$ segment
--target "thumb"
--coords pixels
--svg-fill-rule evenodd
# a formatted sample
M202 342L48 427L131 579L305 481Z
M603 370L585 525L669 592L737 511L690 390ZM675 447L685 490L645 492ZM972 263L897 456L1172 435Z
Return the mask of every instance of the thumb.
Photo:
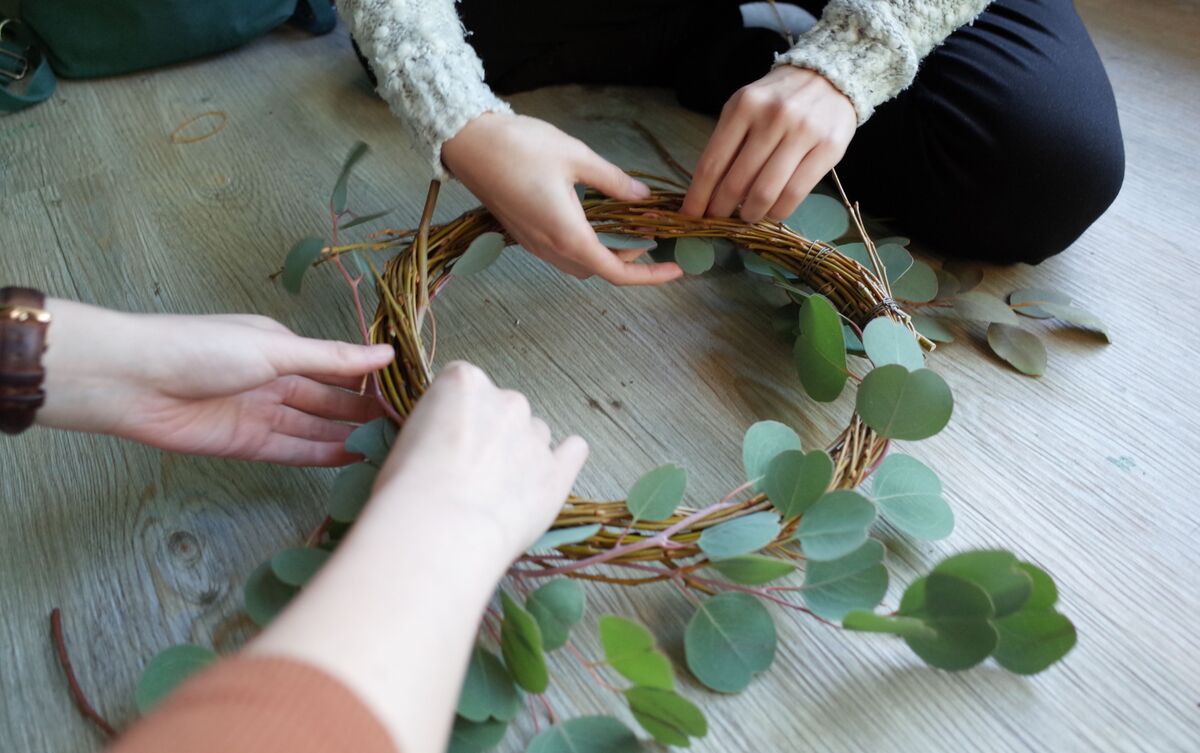
M628 175L618 167L589 149L585 149L582 160L576 167L578 179L612 198L625 201L634 201L649 198L651 191L646 184Z
M579 436L575 435L569 437L560 443L553 451L554 461L554 483L557 491L561 491L561 498L566 499L589 454L589 448L587 442Z
M324 340L285 335L271 336L269 344L264 350L269 361L279 375L360 376L380 369L393 360L394 352L392 346L386 344L369 346L359 345L338 341Z

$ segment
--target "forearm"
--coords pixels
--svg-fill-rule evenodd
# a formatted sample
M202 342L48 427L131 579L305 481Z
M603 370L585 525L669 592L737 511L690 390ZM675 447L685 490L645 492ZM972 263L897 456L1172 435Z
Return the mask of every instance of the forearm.
M472 47L465 40L463 27L451 0L338 0L339 9L364 54L370 61L378 81L378 91L396 114L409 124L429 158L436 175L441 178L447 177L441 158L441 146L471 120L484 112L511 112L511 108L496 96L485 83L482 63Z
M793 48L779 56L776 65L791 65L815 70L823 75L852 101L860 124L866 121L877 106L890 99L909 86L916 75L921 60L958 28L971 22L990 4L991 0L831 0L816 25L801 37Z
M297 598L247 649L251 655L288 657L312 664L339 679L372 709L404 753L443 753L463 677L481 615L507 563L497 542L480 519L447 520L441 512L447 505L426 491L428 484L396 477L386 489L379 489L337 554Z

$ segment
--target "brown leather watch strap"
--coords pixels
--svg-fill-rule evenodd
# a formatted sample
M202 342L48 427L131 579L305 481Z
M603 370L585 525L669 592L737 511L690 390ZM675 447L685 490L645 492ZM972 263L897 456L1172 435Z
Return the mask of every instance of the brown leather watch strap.
M46 343L46 335L51 316L44 309L45 299L41 292L29 288L8 287L0 289L0 431L10 434L17 434L32 426L38 409L42 406L45 396L41 388L45 375L41 362Z

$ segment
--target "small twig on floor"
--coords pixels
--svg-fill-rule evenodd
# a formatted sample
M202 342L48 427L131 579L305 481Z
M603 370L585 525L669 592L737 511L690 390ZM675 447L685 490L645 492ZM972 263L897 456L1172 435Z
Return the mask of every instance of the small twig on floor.
M88 700L77 680L66 647L62 626L61 611L56 606L50 614L51 631L53 644L61 667L67 680L70 693L75 704L82 716L90 722L108 738L112 739L117 737L118 733L104 717L95 710Z

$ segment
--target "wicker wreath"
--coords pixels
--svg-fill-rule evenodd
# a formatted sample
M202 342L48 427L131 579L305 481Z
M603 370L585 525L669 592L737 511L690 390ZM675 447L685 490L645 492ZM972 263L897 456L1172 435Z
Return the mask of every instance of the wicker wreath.
M770 221L747 223L737 219L697 218L680 214L684 186L670 179L631 170L630 174L660 184L645 201L618 201L589 190L581 199L585 214L596 231L651 239L697 237L724 239L753 252L771 264L791 272L828 300L861 329L871 319L884 315L913 329L908 317L893 301L885 278L843 255L830 243L807 239L783 224ZM481 206L445 224L430 226L429 219L438 191L433 185L420 230L393 232L393 239L408 242L376 278L380 302L370 329L371 342L392 344L398 358L379 374L380 389L399 415L406 417L433 379L432 357L422 336L424 314L430 302L453 277L454 265L474 239L485 233L503 233L506 245L515 243L495 217ZM679 566L676 562L703 556L696 540L704 528L771 507L765 494L761 494L699 517L691 508L680 508L668 519L656 522L635 520L624 500L598 501L570 496L551 529L600 524L598 533L584 541L559 547L558 552L573 560L592 558L625 543L670 531L662 546L652 546L609 559L614 562L637 560ZM889 442L854 416L828 449L835 465L831 488L855 489L882 458ZM769 550L787 558L795 555L780 545L791 538L799 519L788 520ZM659 576L628 579L600 578L608 581L634 584L663 580ZM853 206L850 211L865 239L860 216ZM923 348L932 349L932 343L913 331ZM682 566L688 571L707 563L703 560ZM575 571L568 574L587 578L588 574Z

